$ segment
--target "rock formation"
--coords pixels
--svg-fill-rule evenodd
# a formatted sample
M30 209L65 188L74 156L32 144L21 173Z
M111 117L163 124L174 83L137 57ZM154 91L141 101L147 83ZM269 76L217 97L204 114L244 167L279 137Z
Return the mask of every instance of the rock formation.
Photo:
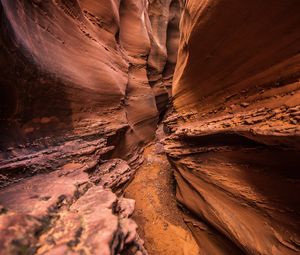
M177 66L173 86L173 96L175 109L165 122L165 129L170 135L165 141L165 149L176 171L177 189L177 199L195 216L185 219L194 233L203 254L299 254L300 250L299 198L300 190L299 178L300 92L300 55L299 2L291 0L285 1L275 0L259 1L219 0L196 1L190 0L185 3L180 29L181 36Z
M179 2L175 0L160 1L156 0L74 0L70 1L58 0L41 1L1 0L0 5L1 24L0 39L0 66L1 70L0 105L0 184L2 188L0 196L1 211L0 222L0 250L6 254L116 254L130 250L132 254L147 254L136 232L136 224L129 218L134 208L134 202L115 195L112 191L119 193L126 182L131 179L137 166L141 163L141 145L153 139L160 113L166 110L169 99L168 93L176 60L175 55L178 40Z
M132 217L136 201L124 197L123 192L143 160L142 147L154 139L158 121L164 125L157 138L159 142L146 150L146 160L138 177L142 179L150 166L149 179L170 178L167 157L174 170L176 195L185 222L191 231L199 247L200 254L219 255L232 254L291 255L300 253L300 178L299 174L300 114L300 4L298 0L200 0L0 0L0 217L0 254L148 254L137 225ZM159 192L172 192L172 187L160 187L173 184L171 179L148 185L134 182L128 190L137 198L138 208L146 203L142 196L152 189L158 204L145 211L154 222L162 222L166 225L154 230L162 239L168 222L172 223L166 233L177 232L168 238L168 254L172 254L174 246L190 247L177 254L197 255L198 250L187 228L182 225L181 212L174 208L175 217L170 216L174 206L172 194L159 196ZM161 247L150 246L152 251L164 249L163 242L154 242ZM170 212L157 216L154 211L171 208ZM171 241L176 238L189 237L181 242ZM145 229L152 227L151 222L145 222ZM144 192L138 192L139 187L147 187ZM161 156L155 158L156 147ZM167 205L160 205L164 200L169 200Z

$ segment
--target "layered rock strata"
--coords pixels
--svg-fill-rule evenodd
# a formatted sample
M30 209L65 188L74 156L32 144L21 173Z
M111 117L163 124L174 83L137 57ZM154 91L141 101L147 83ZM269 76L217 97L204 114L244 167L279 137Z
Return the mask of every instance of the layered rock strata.
M168 102L167 86L169 86L175 59L171 52L175 51L178 39L178 15L176 14L180 7L177 0L155 1L112 0L108 1L85 0L61 1L10 1L2 0L0 5L1 21L1 60L1 99L0 108L1 130L1 149L0 153L1 167L6 169L1 174L1 182L6 183L5 179L19 173L27 175L46 170L42 168L25 171L24 167L14 168L12 163L8 174L7 165L22 158L35 158L37 154L46 150L49 158L53 148L63 152L61 146L67 141L74 148L68 148L67 154L74 150L79 142L81 147L87 147L100 138L99 129L107 128L116 133L117 140L108 142L117 145L112 156L128 159L139 155L138 151L139 145L153 139L159 115L165 108ZM165 69L170 69L166 82L164 73ZM57 165L48 164L49 168L56 169ZM53 155L55 162L58 155Z
M130 219L134 206L134 201L120 198L123 187L132 177L136 169L142 162L141 146L153 138L160 113L164 111L169 100L168 93L176 59L173 52L178 45L178 13L180 6L178 1L92 0L56 0L42 1L0 0L1 29L0 34L0 187L1 214L0 219L0 253L13 254L147 254L136 232L137 225Z
M165 121L165 130L170 136L164 140L166 152L175 169L177 184L177 198L193 215L185 219L194 233L203 254L298 254L300 250L299 181L300 91L300 57L299 53L300 33L298 27L300 6L298 1L241 1L237 0L197 1L190 0L185 2L180 28L181 36L177 66L173 86L174 110Z

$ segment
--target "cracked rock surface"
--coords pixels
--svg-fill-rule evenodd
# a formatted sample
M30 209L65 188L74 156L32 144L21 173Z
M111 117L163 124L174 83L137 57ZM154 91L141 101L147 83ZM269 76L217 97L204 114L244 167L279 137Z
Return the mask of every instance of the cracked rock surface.
M0 191L0 202L2 206L0 218L1 233L0 238L0 249L3 254L117 254L130 248L133 254L147 254L143 246L143 242L136 232L137 226L130 217L134 209L134 201L123 198L118 198L111 190L100 185L94 185L89 179L85 166L78 164L68 164L61 170L47 174L41 174L10 186ZM117 175L118 166L110 175Z

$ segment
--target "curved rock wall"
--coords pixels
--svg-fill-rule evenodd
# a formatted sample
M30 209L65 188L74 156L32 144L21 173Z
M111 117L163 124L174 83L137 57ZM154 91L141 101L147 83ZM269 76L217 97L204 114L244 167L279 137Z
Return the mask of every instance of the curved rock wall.
M142 158L140 151L143 144L151 140L154 136L160 113L165 109L169 100L162 77L165 64L169 62L167 49L176 49L176 39L179 35L176 26L173 1L123 0L0 0L0 9L0 183L0 254L147 254L136 231L137 225L130 217L134 209L134 201L120 197L121 190L132 177ZM160 84L153 84L149 71L151 65L160 79ZM173 36L169 39L169 24L173 24Z
M167 29L174 19L174 3L178 0L155 1L111 0L107 1L85 0L22 1L18 0L10 1L2 0L0 5L1 19L1 58L0 62L1 78L0 126L1 130L0 151L1 167L1 182L5 183L7 177L11 182L13 174L20 176L55 169L60 163L56 160L66 152L62 151L52 157L58 163L45 168L37 166L33 169L26 162L20 163L28 157L35 161L35 153L47 150L51 157L51 146L62 146L65 142L85 144L100 139L105 132L115 131L116 135L107 142L113 146L118 145L110 154L114 157L121 157L125 159L139 159L137 152L140 144L153 139L160 112L167 106L168 99L162 75L167 61L167 48L171 47L176 48L176 40L167 38ZM150 66L160 78L160 84L152 84L153 79L149 72ZM14 164L19 164L15 169Z
M203 254L298 254L300 250L299 184L300 98L300 50L299 46L300 40L300 6L299 1L293 0L282 1L278 0L255 1L223 0L187 0L184 5L183 16L180 26L181 34L177 66L174 77L173 97L175 109L165 122L165 128L169 135L165 142L165 148L170 159L176 169L177 191L177 199L194 214L186 219L196 237Z

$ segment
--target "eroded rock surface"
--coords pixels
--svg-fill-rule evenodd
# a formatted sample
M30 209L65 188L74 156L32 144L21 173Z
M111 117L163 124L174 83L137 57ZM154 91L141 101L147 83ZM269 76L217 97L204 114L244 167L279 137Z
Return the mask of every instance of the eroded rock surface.
M109 189L99 185L95 185L87 173L87 165L74 163L65 165L63 169L47 174L41 174L5 188L0 191L0 201L2 205L0 219L0 249L2 254L118 254L128 249L134 254L147 254L143 246L143 242L136 232L137 226L134 221L129 218L134 211L134 200L119 198ZM118 174L125 178L127 176L121 173L124 164L128 165L124 162L119 161L115 164L114 170L110 171L111 181ZM116 188L115 184L111 182L111 188ZM102 173L108 178L108 173ZM100 179L101 173L97 172Z
M21 172L20 176L34 174L48 168L56 169L60 151L67 157L79 146L85 150L104 142L99 140L106 129L116 133L115 137L105 138L109 146L117 146L111 154L115 157L121 157L126 160L134 158L138 161L140 144L147 142L153 138L160 113L165 110L168 103L168 92L175 61L174 54L179 36L178 25L180 6L178 0L156 1L111 0L107 1L86 0L76 1L10 1L2 0L0 5L1 21L0 43L1 47L1 101L0 105L1 139L0 155L2 171L0 179L2 183ZM35 165L35 169L31 169L26 161L20 162L23 158L36 158L38 162L46 163L51 157L56 163L42 167ZM44 153L46 148L47 160L43 159L37 153ZM163 73L168 68L168 77ZM66 152L61 151L66 147Z
M137 225L130 217L134 209L134 201L120 197L123 187L132 177L136 169L142 162L141 146L153 138L159 116L166 109L169 99L169 90L176 59L173 51L177 52L179 11L179 0L154 1L142 0L76 0L68 1L58 0L42 1L0 0L1 29L0 34L0 183L0 202L1 206L0 225L0 254L147 254L136 232Z
M298 1L250 1L246 3L238 0L196 1L185 1L180 31L181 37L177 68L175 73L173 86L174 110L165 121L165 130L169 135L164 142L166 151L176 171L177 189L177 198L194 216L186 219L198 242L202 254L300 254L300 230L299 203L300 182L299 169L299 142L300 128L299 123L300 95L299 68L300 60L299 49L300 31L298 27L300 6Z

